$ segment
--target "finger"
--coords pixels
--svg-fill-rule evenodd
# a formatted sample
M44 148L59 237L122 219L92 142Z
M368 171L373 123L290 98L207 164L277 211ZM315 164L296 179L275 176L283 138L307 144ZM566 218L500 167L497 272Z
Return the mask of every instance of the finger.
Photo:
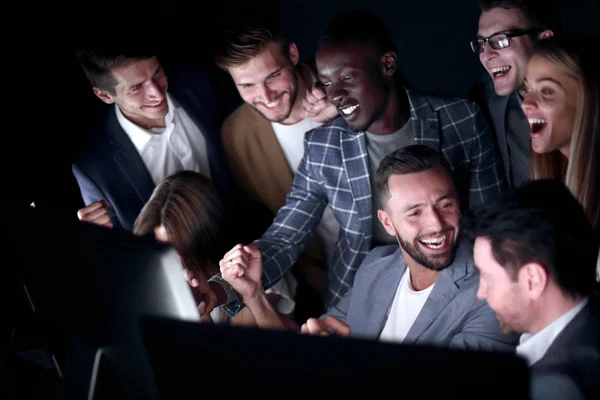
M319 84L320 83L316 83L312 86L311 95L314 97L319 100L324 99L326 99L326 94L325 92Z
M342 336L350 336L350 328L347 324L335 317L331 316L325 316L321 321L328 329L337 335Z
M318 102L320 98L318 97L313 93L314 91L310 89L309 88L306 92L305 100L309 103L313 104Z
M322 321L316 318L309 318L306 322L307 327L308 331L311 335L321 335L325 336L329 335L329 333L325 327L323 326Z
M253 243L248 245L244 246L244 250L246 254L249 259L253 259L261 256L261 253L257 246Z
M244 275L245 271L245 268L239 264L235 263L237 264L226 265L226 266L221 268L221 272L224 279L227 280L232 280L240 277Z
M192 270L188 269L184 269L184 274L186 279L190 285L190 286L194 287L198 287L199 286L199 282L197 278L196 279L195 274Z
M77 214L79 219L85 218L88 215L98 209L102 207L104 203L100 200L101 201L96 201L91 203L85 207L82 208L78 210Z
M238 243L222 257L223 260L227 260L232 257L229 255L234 252L243 247L244 246L240 243Z
M310 334L309 329L308 331L308 326L305 322L304 324L302 324L300 328L300 332L303 334Z

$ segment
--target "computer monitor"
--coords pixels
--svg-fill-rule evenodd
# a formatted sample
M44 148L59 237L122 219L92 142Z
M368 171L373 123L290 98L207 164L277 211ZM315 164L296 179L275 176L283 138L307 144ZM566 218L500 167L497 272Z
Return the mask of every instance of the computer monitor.
M162 316L189 321L199 321L199 317L190 287L185 279L181 262L175 250L170 246L156 242L152 237L140 237L120 229L111 229L77 221L67 221L32 209L23 215L17 228L17 242L20 248L19 277L31 299L32 307L41 323L63 370L64 395L70 397L99 398L98 392L114 399L116 392L128 398L154 398L158 397L139 330L139 318L144 315Z
M336 398L374 398L380 397L417 398L430 398L441 395L445 398L480 398L489 396L514 399L529 398L529 371L524 361L511 352L496 353L454 350L430 346L406 345L370 340L333 337L310 336L288 331L270 331L244 327L198 324L159 317L147 317L141 319L141 330L162 399L189 398L199 393L214 394L229 398L277 397L282 398L306 398L330 396Z

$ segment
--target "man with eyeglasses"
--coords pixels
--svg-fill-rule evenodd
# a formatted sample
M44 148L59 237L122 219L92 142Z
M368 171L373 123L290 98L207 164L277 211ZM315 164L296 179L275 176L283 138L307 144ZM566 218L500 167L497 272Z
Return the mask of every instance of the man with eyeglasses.
M471 51L479 56L481 63L488 73L478 81L471 91L470 96L477 101L488 117L504 166L507 181L511 188L517 187L529 179L529 138L530 126L521 108L521 98L518 92L523 83L529 60L536 40L550 37L560 29L560 17L555 0L480 0L481 11L477 39L470 42Z

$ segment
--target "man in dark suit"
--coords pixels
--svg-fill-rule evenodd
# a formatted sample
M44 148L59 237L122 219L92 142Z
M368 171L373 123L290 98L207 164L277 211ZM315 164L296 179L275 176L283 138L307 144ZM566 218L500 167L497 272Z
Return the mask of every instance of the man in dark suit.
M551 36L560 29L560 15L554 1L526 0L480 0L481 10L477 38L470 43L472 52L479 55L480 61L487 73L481 77L472 89L470 95L479 105L486 115L495 136L497 146L504 165L505 176L510 187L516 187L529 179L529 170L530 126L521 108L522 99L518 92L522 87L529 59L536 41Z
M103 225L118 226L130 231L141 209L149 198L155 186L169 175L183 169L193 170L210 177L221 191L227 192L228 174L219 137L219 129L213 92L204 71L194 67L182 67L168 80L156 55L155 49L127 48L118 45L111 48L79 49L78 56L84 71L92 85L94 93L99 99L111 106L104 122L94 133L73 164L73 172L77 180L86 207L78 212L79 219Z
M600 310L597 297L593 293L595 285L595 266L599 247L597 238L582 208L563 183L556 180L538 180L525 184L498 202L483 205L475 210L464 231L475 239L474 252L475 265L480 271L479 297L484 298L496 313L504 331L522 333L516 352L526 360L532 369L532 398L600 398Z

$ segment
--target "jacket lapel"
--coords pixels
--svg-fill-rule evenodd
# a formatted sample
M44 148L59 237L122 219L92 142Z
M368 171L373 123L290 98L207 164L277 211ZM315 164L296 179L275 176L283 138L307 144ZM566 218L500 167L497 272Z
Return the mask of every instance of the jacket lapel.
M219 188L223 193L227 193L229 189L229 183L226 164L222 149L215 141L220 139L216 133L218 128L213 124L214 117L205 113L205 108L196 95L188 86L184 88L174 88L169 93L174 96L179 103L194 122L204 136L207 148L207 155L208 153L212 180Z
M259 194L267 206L275 213L284 205L286 196L291 188L293 177L292 171L288 165L281 147L273 130L270 122L256 111L250 110L252 117L250 120L253 140L257 144L256 148L257 154L251 158L257 160L262 165L261 170L262 174L256 174L256 178L268 178L257 180L255 190Z
M385 272L378 281L378 284L374 291L377 295L372 303L372 307L369 313L367 325L365 328L367 337L379 337L384 327L388 317L388 313L395 297L401 279L406 270L406 263L402 257L397 257L397 261L392 265L390 269ZM396 254L401 254L400 249Z
M441 151L441 144L440 140L441 134L441 128L439 125L439 117L424 97L418 93L407 90L408 97L411 111L411 120L413 128L413 135L415 143L429 146L437 151Z
M365 132L355 133L346 128L346 132L340 133L340 143L344 167L344 171L351 190L354 202L362 230L362 234L370 237L372 230L372 195L369 177L368 162L368 156L366 144Z
M108 135L109 141L114 148L113 159L120 169L123 180L118 177L113 177L113 181L120 181L119 186L124 185L131 186L137 194L139 202L143 205L150 197L154 189L155 185L146 167L137 150L117 120L116 114L114 108L109 112L108 127Z
M460 288L460 282L464 276L468 273L468 247L460 245L457 251L454 261L451 265L442 271L433 289L415 321L404 339L403 343L410 344L415 343L424 332L435 320L457 294Z

